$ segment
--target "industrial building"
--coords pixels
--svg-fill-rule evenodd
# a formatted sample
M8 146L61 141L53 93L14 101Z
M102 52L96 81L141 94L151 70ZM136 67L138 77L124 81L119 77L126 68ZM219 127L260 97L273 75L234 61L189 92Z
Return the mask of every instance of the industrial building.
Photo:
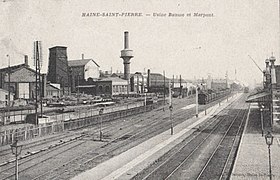
M36 71L28 66L28 56L24 56L24 63L22 64L12 66L0 69L0 88L8 90L15 95L14 99L20 99L18 98L27 99L35 99ZM40 75L41 82L45 83L44 80L44 75Z
M7 106L8 102L9 92L7 90L0 88L0 107L4 107ZM14 94L12 93L10 93L10 101L13 101L14 99Z
M69 59L68 64L70 71L70 76L72 80L72 90L75 90L77 91L77 87L76 90L75 87L80 86L81 82L86 81L90 78L95 81L99 78L100 78L100 69L99 71L100 66L92 59L84 59L84 55L82 53L82 59L74 60L70 60Z
M108 78L100 79L100 80L96 82L96 95L114 96L121 95L126 95L128 94L127 89L128 91L128 81L117 77L112 77Z

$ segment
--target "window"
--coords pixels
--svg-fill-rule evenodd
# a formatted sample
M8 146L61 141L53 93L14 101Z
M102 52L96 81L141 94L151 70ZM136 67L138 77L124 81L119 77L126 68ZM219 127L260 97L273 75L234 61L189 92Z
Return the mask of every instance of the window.
M110 87L108 86L105 87L105 91L107 94L110 90Z
M99 86L99 92L103 93L101 92L103 92L103 87L101 86Z

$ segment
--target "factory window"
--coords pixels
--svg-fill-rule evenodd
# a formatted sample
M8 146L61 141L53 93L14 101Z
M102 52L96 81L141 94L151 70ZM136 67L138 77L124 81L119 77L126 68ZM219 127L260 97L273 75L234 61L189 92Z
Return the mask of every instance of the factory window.
M117 86L113 86L113 90L114 92L118 92L118 90Z
M99 92L103 93L101 92L103 92L103 87L101 86L99 86Z
M105 92L109 92L110 87L108 86L105 87Z

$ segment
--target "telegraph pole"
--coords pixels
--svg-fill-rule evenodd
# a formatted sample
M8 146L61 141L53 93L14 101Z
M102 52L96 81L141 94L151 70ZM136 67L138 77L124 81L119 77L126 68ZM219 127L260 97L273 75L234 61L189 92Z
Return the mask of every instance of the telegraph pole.
M178 97L182 98L182 84L181 75L178 77L180 77L179 81L180 87L180 96Z
M11 74L10 69L10 57L11 56L7 55L8 59L8 111L7 122L10 123L10 98L11 94L10 89L10 72Z
M164 107L165 105L166 94L166 90L165 83L166 85L165 78L165 71L163 71L164 80L164 84L163 88L165 89L163 89L164 93L163 91L164 95Z
M174 127L173 123L172 112L173 108L172 103L172 98L171 94L172 96L171 89L171 83L169 79L169 106L170 114L171 128L171 134L172 136L174 132L173 129L173 125Z

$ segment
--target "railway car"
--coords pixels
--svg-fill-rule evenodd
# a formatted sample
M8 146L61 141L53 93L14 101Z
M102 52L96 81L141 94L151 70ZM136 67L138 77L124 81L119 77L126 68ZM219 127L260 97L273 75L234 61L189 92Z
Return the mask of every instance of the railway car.
M198 104L203 105L207 104L208 102L208 97L207 93L204 93L202 92L198 94Z
M215 92L211 90L210 90L203 92L199 92L198 97L198 104L203 105L204 105L213 101L215 101L228 95L229 93L230 95L230 90L228 89L224 89L226 90L220 90Z

